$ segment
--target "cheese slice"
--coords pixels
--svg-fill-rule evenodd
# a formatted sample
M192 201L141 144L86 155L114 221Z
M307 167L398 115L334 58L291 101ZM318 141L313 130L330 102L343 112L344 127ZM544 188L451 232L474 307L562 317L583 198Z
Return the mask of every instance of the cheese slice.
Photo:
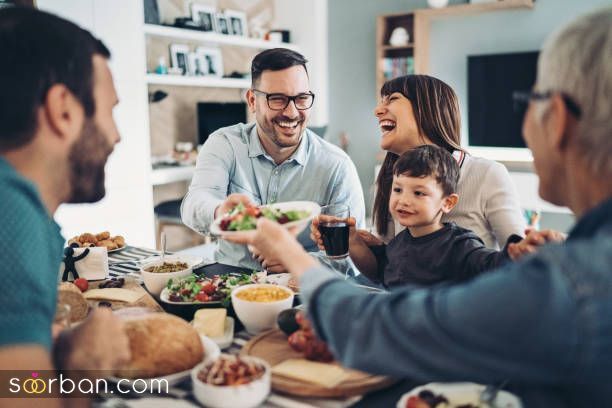
M87 299L97 299L113 301L120 301L130 303L134 302L141 298L145 294L136 292L131 290L119 288L106 288L102 289L93 289L89 290L84 293L84 297Z
M348 378L350 372L337 365L326 363L315 362L303 359L288 359L276 365L272 369L272 373L286 377L316 384L328 388L334 388Z
M193 324L195 329L201 334L210 337L222 337L224 334L227 310L224 308L215 308L213 309L200 309L195 312Z

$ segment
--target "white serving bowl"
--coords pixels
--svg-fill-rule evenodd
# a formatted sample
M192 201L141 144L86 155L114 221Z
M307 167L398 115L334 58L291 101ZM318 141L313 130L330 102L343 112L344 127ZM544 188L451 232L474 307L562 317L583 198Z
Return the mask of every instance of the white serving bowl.
M240 286L234 289L231 294L231 299L234 310L237 316L240 320L249 334L256 334L264 330L276 327L277 316L282 311L292 307L294 298L294 292L287 287L279 285L258 283L259 284L251 284ZM266 302L248 301L237 297L236 295L241 292L249 289L260 287L265 287L278 288L287 292L289 296L285 299L271 302Z
M266 398L270 392L271 388L271 369L268 363L259 358L250 356L241 356L240 359L251 362L257 363L263 366L265 370L263 376L249 383L235 386L221 386L205 383L198 379L198 374L202 368L211 363L207 362L202 363L193 368L191 372L191 376L194 396L200 403L207 407L214 408L250 408L259 406Z
M146 269L154 266L161 265L163 262L159 259L143 264L140 270L145 286L150 293L156 296L160 295L161 291L165 288L168 281L173 278L179 278L189 276L192 272L194 266L190 258L184 258L180 256L165 256L165 262L182 262L187 263L188 267L185 269L179 271L167 273L159 273L147 272Z

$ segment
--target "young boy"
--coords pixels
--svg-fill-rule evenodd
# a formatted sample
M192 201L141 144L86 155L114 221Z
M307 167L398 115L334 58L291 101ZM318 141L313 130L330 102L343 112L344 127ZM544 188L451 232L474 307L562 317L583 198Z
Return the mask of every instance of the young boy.
M368 247L353 229L350 237L351 257L356 265L365 276L376 282L381 282L387 287L409 284L430 285L442 282L456 282L463 281L510 260L508 244L523 239L517 235L511 236L502 252L486 248L483 242L476 234L453 223L441 223L442 215L450 212L460 199L456 193L459 176L459 168L455 160L448 152L438 146L424 145L404 153L395 163L392 188L389 204L389 212L405 229L386 245ZM377 268L362 267L375 263Z

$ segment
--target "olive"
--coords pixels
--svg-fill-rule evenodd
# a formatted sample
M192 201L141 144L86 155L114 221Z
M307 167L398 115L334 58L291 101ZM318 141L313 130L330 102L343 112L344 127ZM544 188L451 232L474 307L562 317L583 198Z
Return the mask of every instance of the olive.
M299 309L295 308L290 309L286 309L279 313L277 320L278 325L281 330L288 336L297 331L300 327L296 320L295 316Z

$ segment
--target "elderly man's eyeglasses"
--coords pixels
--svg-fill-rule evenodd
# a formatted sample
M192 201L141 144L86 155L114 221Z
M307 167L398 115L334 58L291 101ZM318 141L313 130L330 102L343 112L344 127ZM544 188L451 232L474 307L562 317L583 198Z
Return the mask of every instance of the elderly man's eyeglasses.
M549 91L545 92L527 91L515 91L512 96L513 98L515 111L525 112L527 103L532 100L540 101L543 100L548 99L553 96L555 92ZM561 96L567 108L576 118L580 118L581 114L581 110L577 103L568 95L564 93L559 93Z
M282 111L286 109L292 100L294 103L297 110L306 110L312 107L314 100L314 93L311 92L303 93L293 96L277 93L267 93L256 89L252 89L253 93L264 95L266 98L268 107L272 110Z

